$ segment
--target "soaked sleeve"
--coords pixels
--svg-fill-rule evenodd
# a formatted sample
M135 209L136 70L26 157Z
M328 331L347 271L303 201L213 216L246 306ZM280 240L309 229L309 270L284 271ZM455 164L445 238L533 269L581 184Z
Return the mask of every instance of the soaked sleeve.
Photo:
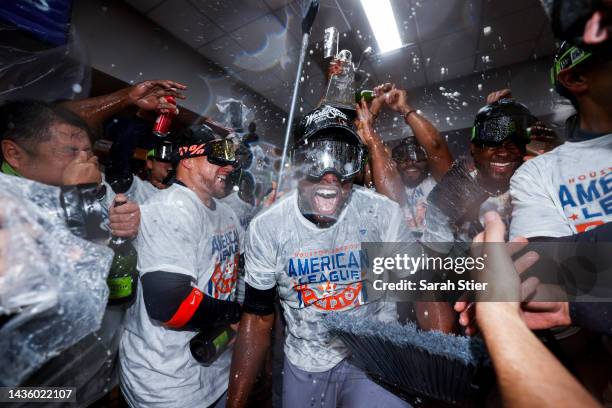
M257 289L262 290L270 289L276 285L276 279L275 275L276 267L276 255L277 251L274 247L274 241L271 233L265 224L260 222L261 218L256 218L251 223L246 233L245 246L245 282L250 286Z

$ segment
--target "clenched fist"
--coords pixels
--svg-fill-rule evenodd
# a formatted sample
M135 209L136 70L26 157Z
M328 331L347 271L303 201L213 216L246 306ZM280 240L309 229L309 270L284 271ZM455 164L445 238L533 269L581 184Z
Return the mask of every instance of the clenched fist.
M67 167L64 170L62 178L63 185L69 185L88 184L93 183L97 184L101 183L102 179L98 166L98 160L96 156L92 156L88 158L88 152L81 151L73 161L69 163Z
M109 225L114 236L129 238L133 238L138 234L140 221L140 209L137 203L128 201L126 196L122 194L117 194L109 212ZM119 205L115 203L124 203Z

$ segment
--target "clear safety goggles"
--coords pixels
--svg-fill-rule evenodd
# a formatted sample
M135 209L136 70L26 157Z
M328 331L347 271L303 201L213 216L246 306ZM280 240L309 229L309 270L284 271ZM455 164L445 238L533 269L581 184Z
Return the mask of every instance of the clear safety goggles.
M362 170L366 156L366 152L363 147L336 140L315 140L299 147L294 150L293 155L293 164L297 174L298 175L302 174L317 179L323 177L326 173L331 172L337 174L343 181L354 176Z

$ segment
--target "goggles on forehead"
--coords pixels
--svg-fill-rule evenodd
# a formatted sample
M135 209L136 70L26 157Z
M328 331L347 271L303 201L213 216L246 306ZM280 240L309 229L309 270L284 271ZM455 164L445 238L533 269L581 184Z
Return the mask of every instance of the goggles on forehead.
M293 164L298 174L303 174L309 177L317 179L322 177L329 172L335 173L343 181L349 179L354 176L362 170L367 156L366 151L362 146L358 146L337 140L316 140L298 147L293 151Z
M208 161L212 164L220 166L232 165L234 167L240 167L236 155L236 146L232 141L224 139L222 140L215 140L205 143L199 143L187 146L183 146L179 147L179 158L181 159L202 156L206 156Z
M550 81L553 86L556 84L557 78L560 71L567 69L573 68L592 56L592 53L586 51L579 48L575 46L572 46L564 52L560 54L555 57L553 65L550 71Z
M534 125L538 120L534 117L525 115L517 116L501 116L490 118L476 124L472 129L472 142L483 144L500 144L505 140L511 138L515 140L527 144L530 140L530 127Z

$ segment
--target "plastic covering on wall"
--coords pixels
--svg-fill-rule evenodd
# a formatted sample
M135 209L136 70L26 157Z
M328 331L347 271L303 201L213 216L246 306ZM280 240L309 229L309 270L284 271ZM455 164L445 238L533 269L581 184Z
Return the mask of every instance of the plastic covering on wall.
M248 124L253 120L254 115L251 109L246 106L241 100L230 98L218 97L216 105L221 115L221 123L226 127L232 129L237 133L241 133L248 128Z
M0 90L0 103L8 100L29 99L52 101L83 98L89 94L91 75L91 69L86 61L85 52L76 32L72 30L67 44L53 47L32 46L13 41L6 43L0 41L0 83L5 84ZM17 28L0 23L0 38L16 38L21 34Z
M3 322L0 328L0 386L16 386L51 358L59 354L99 328L105 311L108 294L106 279L113 255L110 249L84 240L70 233L62 217L58 188L10 176L0 175L0 316ZM80 361L81 369L94 362Z

